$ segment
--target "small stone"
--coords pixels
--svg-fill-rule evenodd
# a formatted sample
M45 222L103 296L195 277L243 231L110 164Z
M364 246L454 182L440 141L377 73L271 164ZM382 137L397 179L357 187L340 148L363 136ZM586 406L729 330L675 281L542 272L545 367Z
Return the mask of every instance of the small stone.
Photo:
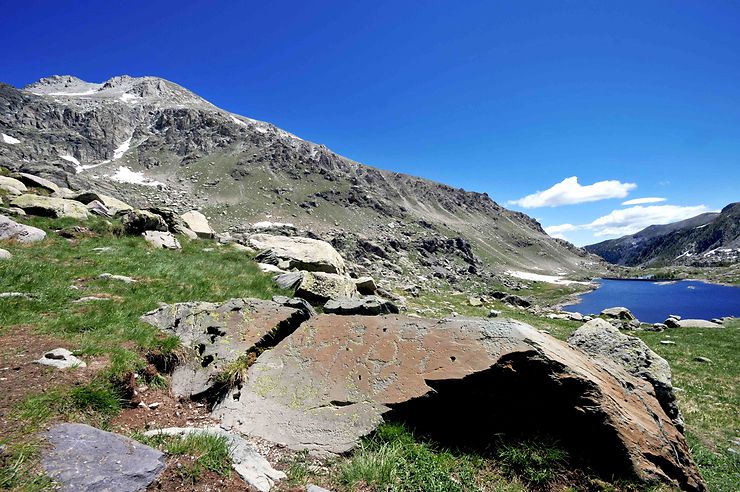
M694 359L695 361L705 363L711 363L714 362L710 359L706 357L702 356L696 356Z
M172 233L159 231L145 231L143 234L145 240L149 243L158 248L176 250L182 249L179 242Z
M33 362L43 365L51 366L60 369L65 369L75 367L86 367L86 363L73 355L71 351L63 348L58 348L47 352L39 359Z
M12 258L12 254L8 251L4 249L0 248L0 259L10 259Z
M492 318L498 317L501 313L501 311L495 310L490 310L487 317Z
M676 343L675 341L669 340L661 340L660 343L664 345L675 345Z
M98 276L98 279L113 280L121 281L128 284L136 283L137 281L130 277L121 275L117 275L108 273L103 273Z
M161 402L155 402L148 405L148 408L153 410L157 408L161 405Z
M470 297L468 300L468 304L473 307L479 307L483 304L480 298L478 297Z

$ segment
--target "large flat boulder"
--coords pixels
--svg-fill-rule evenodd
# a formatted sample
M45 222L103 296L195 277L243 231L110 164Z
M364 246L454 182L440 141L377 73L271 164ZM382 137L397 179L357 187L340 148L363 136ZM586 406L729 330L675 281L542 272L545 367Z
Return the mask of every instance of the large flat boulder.
M175 236L171 232L153 231L145 231L143 234L144 240L156 248L175 250L181 249L181 245Z
M11 240L26 244L43 240L46 236L46 232L38 228L18 223L4 215L0 215L0 240Z
M41 464L45 472L60 485L53 490L96 492L112 491L121 492L138 492L147 488L165 467L165 458L163 453L124 436L104 431L83 424L65 423L53 427L44 435L52 447L43 451Z
M218 376L239 358L254 353L254 359L258 349L273 345L296 329L309 315L305 309L289 307L277 302L254 299L232 299L220 304L201 302L180 303L165 306L144 315L141 320L158 328L167 334L177 336L187 351L187 356L172 373L172 391L179 397L201 397L216 389L219 385Z
M58 218L67 217L79 219L86 219L88 216L87 208L79 202L67 199L28 194L23 194L12 199L10 205L24 210L27 214L47 217Z
M26 173L17 173L11 176L26 185L31 187L38 188L45 190L50 193L58 193L60 190L59 186L52 182L44 178L30 174Z
M723 328L723 325L711 321L700 319L681 319L676 321L677 327L684 328Z
M373 295L359 298L342 298L329 300L324 306L324 312L328 314L351 315L366 315L399 314L399 308L391 301Z
M265 351L249 369L245 382L231 391L213 410L226 426L294 448L337 454L349 450L385 418L406 421L421 433L447 445L490 447L501 433L552 435L604 474L649 480L658 479L688 490L706 490L683 437L656 399L652 385L610 361L593 358L523 323L505 319L463 319L430 320L395 315L379 316L351 316L321 315L306 322L273 349Z
M255 234L249 237L249 242L252 247L261 251L257 258L258 262L273 264L284 270L295 269L316 272L323 272L337 274L344 274L346 269L344 261L340 254L328 243L324 241L302 237L290 237L265 234Z
M679 430L683 430L683 420L677 405L672 385L672 374L668 362L653 351L639 338L623 334L615 327L603 319L597 318L584 324L569 337L568 344L596 356L605 357L619 364L633 375L647 381L653 386L657 398L665 412L674 422Z
M181 218L187 228L194 232L198 237L211 239L210 238L214 238L215 232L211 227L206 217L201 212L193 210L182 215Z

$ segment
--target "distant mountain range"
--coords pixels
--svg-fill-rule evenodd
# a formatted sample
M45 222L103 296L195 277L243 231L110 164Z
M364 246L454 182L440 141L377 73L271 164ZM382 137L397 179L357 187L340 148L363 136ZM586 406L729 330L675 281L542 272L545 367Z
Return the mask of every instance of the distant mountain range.
M740 259L740 201L725 206L720 213L705 213L692 218L670 224L650 226L634 234L586 246L585 250L600 256L610 263L628 266L652 266L656 267L674 265L701 266L716 266L737 263Z
M197 208L206 214L217 230L233 232L260 221L287 222L332 242L345 256L387 277L398 276L419 283L433 277L449 283L463 278L485 281L487 273L502 279L511 270L570 276L589 276L604 266L602 260L564 241L547 236L537 221L524 214L503 208L484 193L470 192L420 178L370 167L340 156L322 145L308 142L271 124L234 114L219 108L177 84L155 77L118 76L102 83L91 83L72 76L51 76L21 89L0 83L0 166L36 174L73 188L100 190L137 206L154 205L171 207L179 212Z

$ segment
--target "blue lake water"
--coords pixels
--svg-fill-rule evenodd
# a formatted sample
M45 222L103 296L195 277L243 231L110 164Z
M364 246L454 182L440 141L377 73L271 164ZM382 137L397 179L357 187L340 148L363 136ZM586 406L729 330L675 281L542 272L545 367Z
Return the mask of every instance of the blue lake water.
M602 280L597 280L599 288L581 296L581 302L562 307L568 311L575 311L585 314L598 313L605 308L619 306L627 307L640 321L651 323L663 322L669 314L676 314L685 318L708 319L726 316L740 317L740 287L725 286L695 281L658 282L630 280Z

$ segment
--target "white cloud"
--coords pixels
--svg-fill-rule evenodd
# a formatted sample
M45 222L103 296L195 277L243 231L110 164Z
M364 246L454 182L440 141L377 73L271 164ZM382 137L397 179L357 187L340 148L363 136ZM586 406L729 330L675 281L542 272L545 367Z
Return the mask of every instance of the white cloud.
M686 219L708 211L707 207L703 205L691 206L658 205L656 206L635 206L625 209L615 210L604 216L598 218L589 224L584 225L583 228L593 230L596 237L611 236L616 237L635 233L651 225L666 224Z
M615 180L600 181L589 185L583 186L578 183L578 178L574 176L565 179L546 190L540 191L508 203L527 208L549 207L590 202L613 198L625 198L630 191L638 186L634 183L625 183Z
M562 239L567 240L567 239L563 233L576 230L580 227L579 226L567 223L558 225L546 227L544 229L547 234L553 237Z
M638 198L629 200L622 203L623 206L636 205L654 203L662 202L666 201L666 198L656 197L646 197L644 198Z
M615 210L587 224L574 225L567 223L543 228L550 236L568 240L565 236L564 232L581 231L592 231L593 237L605 237L614 238L635 233L651 225L658 225L676 222L710 211L705 205L691 206L659 205L645 206L637 206Z

